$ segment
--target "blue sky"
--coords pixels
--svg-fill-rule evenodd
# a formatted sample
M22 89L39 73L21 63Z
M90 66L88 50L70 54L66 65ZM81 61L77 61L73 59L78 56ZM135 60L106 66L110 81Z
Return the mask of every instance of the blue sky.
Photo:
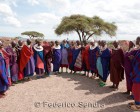
M78 39L78 38L77 34L74 34L58 36L54 33L54 30L60 22L62 17L64 16L68 16L72 14L83 14L91 17L95 15L99 16L105 20L109 22L115 22L118 27L118 29L116 37L112 38L112 40L117 40L122 39L133 40L138 36L140 35L140 0L0 0L0 36L20 36L21 32L34 30L37 31L44 33L46 39L63 39L65 38ZM109 37L105 35L99 38L105 39L110 39L110 37Z

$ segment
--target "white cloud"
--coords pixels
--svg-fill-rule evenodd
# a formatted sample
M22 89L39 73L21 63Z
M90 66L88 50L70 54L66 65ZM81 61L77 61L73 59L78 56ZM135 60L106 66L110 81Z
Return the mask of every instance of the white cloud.
M60 19L61 21L60 17L56 16L57 15L50 13L43 12L39 13L33 14L27 17L22 20L24 23L21 28L23 30L20 32L29 31L37 31L42 33L47 36L46 37L46 38L50 38L53 39L51 38L55 39L57 37L55 33L54 34L54 30L57 24L60 23Z
M29 4L33 5L37 5L40 4L41 5L45 5L47 9L51 10L49 11L56 14L61 15L68 11L67 9L71 8L70 7L70 0L27 0Z
M0 4L0 17L3 18L3 19L5 23L16 27L20 27L21 25L20 21L15 17L16 15L16 13L12 11L11 7L7 4L1 3Z
M42 0L45 4L46 2L46 5L50 8L59 9L63 9L63 11L68 10L64 8L69 8L70 4L70 1L68 0L45 0L47 1L43 0Z
M12 5L16 7L19 5L17 5L17 1L18 1L20 0L0 0L1 3L4 3L8 5Z
M40 24L50 24L52 20L53 24L57 24L55 23L60 22L59 19L60 18L54 15L55 14L47 13L39 13L37 14L31 15L29 23Z
M20 22L17 18L13 17L7 17L3 19L5 20L4 21L8 24L13 25L11 26L21 27L21 23Z
M28 3L32 5L38 5L39 3L39 1L37 0L28 0Z
M140 25L139 21L140 17L140 1L138 0L97 0L76 0L72 2L71 3L71 7L68 9L66 10L69 10L67 14L63 14L65 15L78 14L83 14L88 16L92 16L96 15L99 16L105 20L111 22L115 22L118 27L117 36L117 37L121 39L122 38L128 39L135 38L135 36L140 34Z
M0 13L7 16L12 16L13 14L13 12L11 8L6 4L0 3Z
M46 33L50 38L52 37L56 38L57 37L54 33L54 28L59 24L62 17L64 16L68 16L72 14L83 14L91 17L95 15L99 16L105 20L111 22L115 22L118 27L117 36L120 40L122 38L129 39L135 38L135 37L140 34L140 25L139 21L140 17L140 1L138 0L27 0L23 1L17 0L0 0L0 4L5 4L2 9L0 5L0 16L0 17L5 18L4 20L11 25L17 26L21 26L21 24L17 17L22 21L22 25L23 24L21 29L26 30L31 30L29 29L35 30ZM26 13L30 12L30 16L25 14L25 18L23 17L18 16L19 14L17 13L21 13L20 15L22 15L22 11L24 10L20 8L20 11L17 11L16 7L14 7L14 10L18 12L16 12L12 11L11 7L15 6L19 6L23 4L22 3L27 6L28 9L29 7L30 11ZM33 9L36 7L31 7L35 5L37 5L36 9ZM63 35L60 37L68 37L64 35ZM29 4L32 6L28 6ZM76 34L74 37L74 39L76 35L78 37ZM21 2L20 3L20 4L17 3ZM28 5L25 4L28 3Z

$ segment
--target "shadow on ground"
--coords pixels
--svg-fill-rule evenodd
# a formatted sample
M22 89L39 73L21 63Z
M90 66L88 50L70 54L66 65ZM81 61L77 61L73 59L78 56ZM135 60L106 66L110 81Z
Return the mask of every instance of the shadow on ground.
M89 79L88 77L84 76L80 76L80 74L69 74L65 73L57 75L59 77L65 78L69 81L73 81L77 82L74 84L77 85L76 88L73 89L78 90L86 90L89 92L85 92L85 95L98 94L99 94L103 95L107 93L112 93L110 94L97 102L97 103L102 104L106 103L104 104L108 105L112 104L121 103L127 101L128 101L127 96L123 95L122 93L118 91L119 92L114 92L113 89L109 88L109 86L101 87L100 87L98 83L99 83L98 79Z
M80 74L70 74L65 73L57 75L59 77L65 78L69 81L75 81L75 84L78 86L74 89L77 90L87 90L90 92L86 92L85 95L96 94L102 94L109 93L113 91L113 89L110 89L108 86L102 87L99 86L99 80L97 79L91 79L85 76L81 76ZM97 90L96 88L97 88L98 88ZM95 88L96 90L95 92Z

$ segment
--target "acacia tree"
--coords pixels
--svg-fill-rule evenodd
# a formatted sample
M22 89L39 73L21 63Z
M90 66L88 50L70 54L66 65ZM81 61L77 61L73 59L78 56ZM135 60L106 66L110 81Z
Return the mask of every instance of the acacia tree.
M45 34L34 31L26 31L20 34L22 35L26 35L30 37L30 39L39 38L40 38L44 39L44 35Z
M72 15L68 17L63 17L61 22L57 27L55 30L55 32L57 35L68 34L75 32L78 34L80 41L85 41L90 39L93 35L100 36L103 34L106 34L110 36L114 36L116 35L117 27L114 23L105 22L104 20L97 16L92 17L88 17L83 15Z

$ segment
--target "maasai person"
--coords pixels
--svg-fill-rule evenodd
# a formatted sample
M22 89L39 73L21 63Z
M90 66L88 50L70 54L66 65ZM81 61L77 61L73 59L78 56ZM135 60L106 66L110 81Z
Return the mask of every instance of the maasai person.
M41 45L41 41L38 40L38 42L35 46L34 44L34 50L35 50L34 54L35 64L35 71L37 75L37 78L43 78L44 68L44 60L43 47Z
M56 76L59 72L59 70L61 62L62 57L61 54L61 47L58 41L55 41L55 45L53 49L53 71L55 74Z
M74 69L72 62L73 64L72 60L73 62L73 53L75 48L75 44L73 40L70 44L70 46L68 50L68 57L69 67L70 71L71 69L70 74L72 74L72 72Z
M82 56L81 51L82 47L81 49L81 43L78 41L76 41L75 50L74 48L73 57L73 64L72 62L74 69L74 73L73 73L74 75L77 71L81 71L82 69Z
M100 77L102 81L98 84L102 87L106 85L107 84L105 84L109 74L110 64L110 59L111 55L110 51L107 47L107 45L105 41L102 41L101 46L101 55L100 53L102 67L103 73L102 72L102 77Z
M0 42L0 98L3 98L6 94L7 89L8 91L9 84L6 72L7 72L6 67L6 65L2 51L3 45L1 41Z
M55 42L53 41L52 41L50 42L49 43L52 48L56 47L55 46Z
M133 83L132 90L133 95L134 99L135 102L129 103L130 110L131 109L134 111L140 111L140 38L139 36L136 40L136 45L139 46L139 50L137 50L137 52L134 58L133 57L133 61L132 64L133 62L133 67L132 71L130 75Z
M61 72L63 72L63 68L66 68L66 72L68 72L68 65L69 67L68 58L68 50L69 46L66 41L67 40L63 40L62 44L61 45L61 52L62 58L61 63L60 67L61 65Z
M2 48L1 51L3 55L6 65L6 74L8 78L9 86L13 85L12 84L10 70L10 56L4 48Z
M23 47L23 41L21 40L18 41L17 52L17 57L18 67L20 68L20 64L21 54L21 50ZM24 79L24 74L20 72L20 69L18 75L18 79L19 81L23 79Z
M11 46L8 46L6 49L6 50L10 56L10 68L11 78L13 83L17 83L18 79L18 69L17 56L17 52L18 52L16 47L16 43L17 42L13 41L11 42Z
M90 72L91 70L92 77L90 78L95 78L97 73L97 69L96 65L97 59L97 55L96 55L99 51L99 47L95 45L95 43L94 42L90 42L89 56Z
M47 42L45 41L43 46L44 50L44 54L45 68L45 72L47 76L50 76L51 71L51 67L52 55L52 50L51 45Z
M136 49L135 51L135 47L134 49L135 45L131 40L129 43L129 47L128 52L127 50L124 56L124 66L126 78L126 83L127 91L123 94L129 94L129 96L131 91L132 93L132 80L130 76L130 74L132 71L133 66L132 65L132 61L129 57L129 56L134 55L135 55Z
M24 73L24 78L27 78L27 80L31 80L31 76L33 76L35 71L34 57L32 56L34 55L33 50L31 44L31 40L27 39L26 43L22 48L20 55L20 72L23 73Z
M102 76L103 78L103 70L101 62L101 56L100 58L101 53L100 49L101 51L101 41L98 41L98 49L99 47L97 54L96 52L97 60L96 64L97 70L97 76L99 76L99 81Z
M89 63L89 51L90 47L88 43L85 41L84 40L84 44L83 42L84 46L82 50L82 68L84 72L83 77L85 74L85 76L89 77L90 64ZM86 73L87 71L87 75Z
M113 88L115 88L115 90L118 90L119 82L123 80L124 78L124 56L123 51L120 47L119 49L119 43L115 41L113 43L114 49L112 49L111 57L110 66L110 76L111 82L114 84L110 87Z

